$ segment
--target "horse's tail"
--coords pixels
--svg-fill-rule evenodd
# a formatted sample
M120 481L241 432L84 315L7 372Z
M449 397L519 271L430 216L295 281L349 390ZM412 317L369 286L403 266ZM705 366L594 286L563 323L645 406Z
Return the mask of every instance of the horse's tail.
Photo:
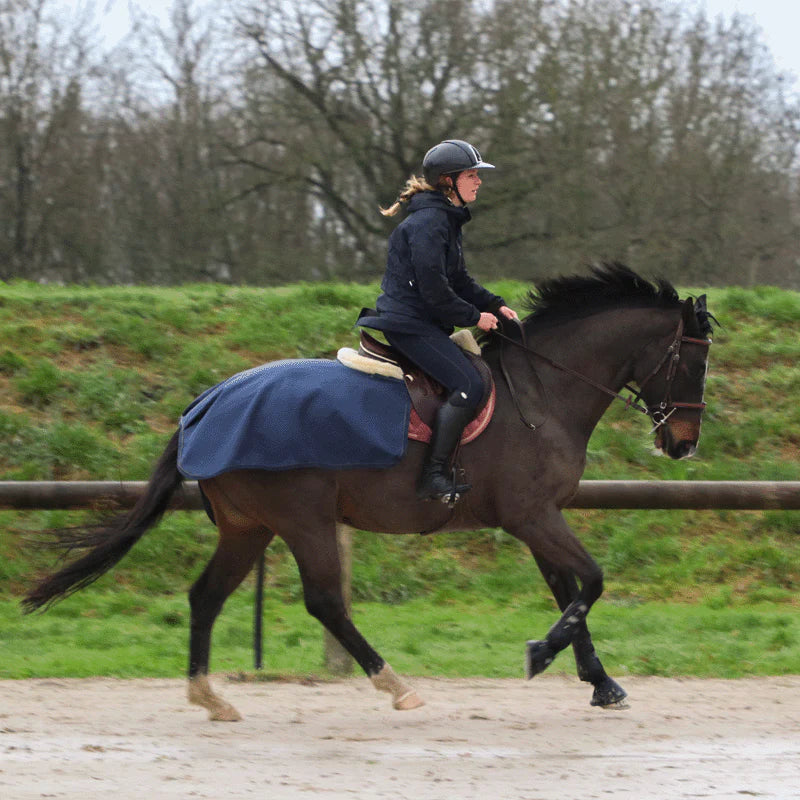
M179 433L176 432L157 463L144 493L137 501L130 511L110 518L92 526L52 531L54 547L64 550L67 555L74 551L89 550L81 557L41 580L23 597L22 604L27 612L47 607L92 583L118 563L147 531L157 524L168 507L171 499L182 483L183 478L177 467Z

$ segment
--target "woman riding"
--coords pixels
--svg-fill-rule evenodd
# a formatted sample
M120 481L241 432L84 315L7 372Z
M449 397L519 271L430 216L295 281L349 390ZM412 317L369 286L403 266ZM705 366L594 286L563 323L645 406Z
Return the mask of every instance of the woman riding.
M358 325L381 330L389 343L448 390L448 398L437 412L431 441L417 486L417 498L448 500L469 490L471 485L456 483L449 465L464 429L474 415L482 395L482 383L479 373L449 336L456 327L476 326L485 332L498 327L497 313L511 319L518 316L502 299L477 283L467 272L462 250L462 226L472 218L467 204L474 201L481 183L478 170L495 168L483 161L477 149L465 141L453 139L441 142L430 149L423 159L423 177L412 176L391 208L380 210L386 216L393 216L406 205L408 214L389 237L387 265L376 307L378 314L360 317Z

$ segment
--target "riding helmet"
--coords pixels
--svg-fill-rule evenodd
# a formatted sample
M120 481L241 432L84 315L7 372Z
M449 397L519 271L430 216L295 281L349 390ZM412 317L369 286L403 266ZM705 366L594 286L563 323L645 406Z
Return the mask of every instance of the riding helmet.
M426 181L434 187L442 175L459 173L465 170L471 169L494 168L494 165L483 161L480 153L474 146L463 140L454 139L443 141L428 150L423 160L423 174Z

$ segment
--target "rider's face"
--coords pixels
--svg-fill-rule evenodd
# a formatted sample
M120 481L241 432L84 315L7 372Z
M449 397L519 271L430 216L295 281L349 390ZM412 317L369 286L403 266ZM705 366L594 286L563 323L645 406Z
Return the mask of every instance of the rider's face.
M472 203L476 198L478 190L482 182L479 176L477 169L471 169L461 172L456 179L456 186L461 197L465 203Z

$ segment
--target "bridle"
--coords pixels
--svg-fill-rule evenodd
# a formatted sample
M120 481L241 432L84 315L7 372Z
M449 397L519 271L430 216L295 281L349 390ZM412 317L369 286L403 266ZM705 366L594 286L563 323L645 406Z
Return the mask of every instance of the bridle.
M632 393L628 397L612 390L591 378L563 364L528 347L524 327L518 319L513 320L519 326L520 341L510 337L495 329L492 334L532 355L550 366L574 377L608 395L625 403L626 408L631 408L648 416L654 424L651 433L659 429L679 409L697 410L702 413L706 406L706 402L692 403L672 400L672 387L680 362L682 345L689 344L697 346L710 347L711 340L684 336L684 321L681 316L671 343L662 357L654 368L639 384L638 389L626 383L624 389ZM666 368L664 396L659 403L652 405L642 405L643 393L648 383ZM521 420L530 430L535 430L545 422L535 424L528 421L522 409L510 374L505 365L501 346L500 367Z
M697 410L702 413L706 406L705 402L692 403L673 400L671 396L672 384L676 375L681 356L681 348L684 343L709 348L712 343L710 339L700 339L684 335L684 321L681 317L673 340L662 358L654 369L640 382L638 391L626 385L625 389L634 392L636 400L641 400L643 392L646 386L662 369L666 368L664 398L659 404L645 407L645 411L654 423L653 432L663 425L672 414L679 409Z

